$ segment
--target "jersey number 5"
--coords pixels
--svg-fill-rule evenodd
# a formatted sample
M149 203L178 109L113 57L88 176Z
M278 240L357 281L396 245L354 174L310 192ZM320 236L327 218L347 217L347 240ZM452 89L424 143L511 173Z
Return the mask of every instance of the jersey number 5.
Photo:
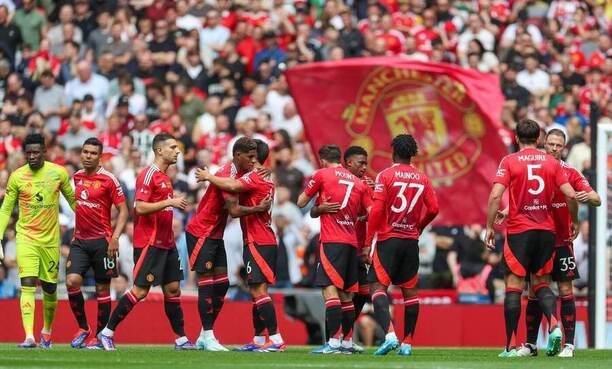
M527 192L533 195L537 195L541 193L544 189L545 185L544 181L542 177L535 174L534 173L534 169L539 169L541 168L541 164L536 164L538 165L527 165L528 172L527 174L527 178L530 182L531 181L535 180L537 183L537 188L535 189L529 188Z
M406 188L416 188L416 192L410 203L407 213L411 213L414 208L424 189L424 185L416 183L394 182L392 187L400 187L399 191L397 195L401 202L399 208L394 205L391 206L391 210L396 213L401 213L405 210L408 205L408 201L405 195Z

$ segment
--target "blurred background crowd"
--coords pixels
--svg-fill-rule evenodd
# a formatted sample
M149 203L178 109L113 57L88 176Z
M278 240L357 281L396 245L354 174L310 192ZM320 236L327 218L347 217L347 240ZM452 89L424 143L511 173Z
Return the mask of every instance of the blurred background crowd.
M156 133L169 132L179 140L183 153L177 166L168 170L176 191L187 194L191 207L175 214L174 230L183 261L188 260L183 229L206 188L195 181L195 167L215 168L230 160L232 143L242 135L266 140L271 146L270 164L278 187L273 212L273 223L280 244L277 287L311 286L320 224L294 204L304 184L318 166L304 134L302 123L282 72L300 63L386 55L453 64L497 75L506 100L501 118L504 127L500 132L510 152L517 148L512 133L517 121L526 117L536 118L543 128L556 127L567 132L568 146L563 158L588 176L592 170L589 123L612 121L610 32L612 28L612 2L604 0L377 0L77 0L71 1L0 0L0 197L4 194L9 173L25 163L20 143L28 132L44 132L48 142L48 159L65 166L71 174L79 168L80 145L90 136L98 136L104 144L104 166L118 177L132 206L136 175L152 160L151 140ZM495 285L500 281L498 252L488 252L481 240L482 224L427 229L420 241L420 287L427 289L454 289L479 301L496 301ZM229 222L225 235L233 297L249 296L242 290L242 240L238 222ZM6 259L0 270L0 298L16 297L19 285L15 260L14 227L9 226L4 243ZM134 226L130 223L120 241L120 277L112 282L115 296L129 286L133 264L131 246ZM588 239L588 224L585 211L581 211L581 230L575 245L577 262L582 278L576 282L578 289L586 287ZM62 256L67 256L75 217L65 204L60 219L63 233ZM193 276L186 273L185 289L194 288Z

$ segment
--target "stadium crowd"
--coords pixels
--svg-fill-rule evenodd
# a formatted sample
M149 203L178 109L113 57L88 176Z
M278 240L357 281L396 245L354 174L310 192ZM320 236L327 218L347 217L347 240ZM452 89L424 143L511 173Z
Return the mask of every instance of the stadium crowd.
M189 208L175 213L174 229L182 262L188 259L183 229L206 188L196 180L195 168L206 166L213 170L230 159L233 143L242 136L262 139L271 145L270 164L278 188L272 214L280 248L276 287L311 286L319 224L295 204L305 182L318 166L303 132L303 126L282 71L301 63L359 57L390 55L418 60L451 63L497 75L506 100L501 118L503 136L510 152L517 148L512 133L519 119L534 117L544 129L561 128L568 136L565 160L588 176L591 170L590 121L609 122L612 117L612 53L609 40L612 29L612 5L609 1L469 0L178 0L80 0L70 1L0 0L0 196L4 195L9 173L25 163L20 143L28 132L41 132L48 138L48 159L66 167L71 175L79 168L79 149L87 137L97 136L105 146L104 167L118 177L130 204L134 203L135 176L152 160L151 144L154 134L167 131L180 141L183 154L178 165L169 171L175 190L188 195ZM482 240L483 224L457 227L432 227L421 236L421 288L450 289L496 298L493 281L502 277L496 270L501 256L487 251ZM16 297L19 284L15 260L14 226L8 228L4 240L5 261L0 270L0 298ZM225 234L231 285L241 285L242 239L238 221L231 221ZM112 282L117 296L128 288L132 267L133 225L130 221L120 241L120 277ZM575 282L578 287L586 287L588 221L583 210L580 236L575 242L577 262L583 279ZM62 255L67 257L74 219L66 203L60 219L63 233ZM193 274L185 279L183 287L195 287Z

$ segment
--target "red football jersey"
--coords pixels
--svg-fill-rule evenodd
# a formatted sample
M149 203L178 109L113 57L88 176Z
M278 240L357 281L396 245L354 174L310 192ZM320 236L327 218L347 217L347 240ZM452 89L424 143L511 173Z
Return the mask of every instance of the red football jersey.
M364 247L367 233L367 214L362 214L359 218L356 226L356 230L358 243L358 248L360 249ZM368 195L372 200L373 196L373 189L368 186L365 177L361 179L365 186L368 192Z
M175 247L174 233L172 228L173 216L173 211L172 207L168 207L154 213L146 215L138 215L135 211L134 216L134 248L143 248L147 246L151 246L163 249L171 249ZM150 203L154 203L173 198L174 194L171 179L154 164L153 164L141 171L136 180L135 197L135 201L141 201Z
M205 193L198 206L196 213L190 221L186 228L187 231L198 238L222 239L229 214L225 204L225 199L234 195L222 191L214 185L209 185ZM219 169L215 174L217 176L235 178L245 173L239 173L237 168L233 162L229 162Z
M304 191L307 195L311 197L318 193L319 195L319 201L324 198L330 197L330 202L336 202L341 204L341 209L336 213L331 214L329 213L321 215L321 225L320 240L324 243L345 243L357 247L357 239L356 226L359 216L363 214L365 209L371 205L371 200L368 194L367 186L358 178L344 168L339 166L337 167L325 168L317 171L307 185Z
M263 212L246 216L240 218L243 237L246 243L254 242L259 245L276 245L277 241L274 233L271 227L271 212ZM275 186L271 179L264 178L255 171L251 171L243 176L239 179L246 191L240 194L240 204L245 206L252 207L256 206L265 198L269 195L273 198L275 193Z
M100 167L93 175L88 176L84 170L79 170L74 174L75 192L76 201L75 210L75 224L74 237L81 240L86 240L108 238L112 237L111 216L111 208L113 204L118 205L125 202L125 197L122 189L118 181L113 174Z
M565 195L558 189L555 192L552 205L553 218L555 225L556 241L555 246L563 246L571 243L570 231L572 226L572 219L567 204ZM580 191L590 192L593 190L588 181L579 171L565 163L561 161L561 165L567 176L568 182L577 192Z
M390 238L418 239L420 235L419 227L424 206L437 208L437 198L428 177L409 164L395 164L378 174L373 195L374 200L381 200L385 202L385 220L377 234L377 241L383 241Z
M500 163L494 182L502 184L509 189L509 212L507 224L507 231L510 235L532 230L540 230L555 231L555 226L552 216L552 204L555 191L562 185L568 182L566 173L561 167L559 161L552 156L533 148L527 148L518 152L505 156Z

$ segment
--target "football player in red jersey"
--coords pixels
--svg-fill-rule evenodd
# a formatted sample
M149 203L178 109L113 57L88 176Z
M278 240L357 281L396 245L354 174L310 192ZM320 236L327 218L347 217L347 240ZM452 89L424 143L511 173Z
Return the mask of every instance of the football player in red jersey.
M357 225L359 217L369 210L371 201L367 187L363 182L340 164L342 154L339 147L335 145L325 145L318 151L322 168L315 173L298 199L297 205L302 208L306 206L315 195L319 195L318 203L324 201L340 203L340 207L336 213L321 213L321 225L319 258L315 280L316 285L323 288L323 295L325 300L327 329L329 333L329 341L322 348L312 351L320 354L337 353L342 351L340 338L342 333L342 303L346 304L352 302L352 292L358 292Z
M557 159L535 148L541 131L538 123L528 118L517 123L516 133L520 148L518 152L505 156L500 163L488 203L486 242L489 248L494 248L495 236L493 225L497 215L503 194L508 187L509 193L509 213L507 223L507 233L503 254L503 265L505 269L506 292L504 306L504 312L506 328L506 346L500 357L517 357L516 342L516 333L521 310L521 297L526 277L530 275L534 291L549 325L549 337L547 351L548 356L557 355L561 349L562 333L557 321L556 312L556 299L548 284L552 269L555 240L555 224L553 218L553 198L558 188L567 198L567 204L572 212L577 206L575 199L576 193L568 181L567 174ZM575 219L572 235L576 232L577 224Z
M198 309L202 325L200 336L196 342L197 348L209 351L229 351L220 344L214 335L213 329L216 319L222 308L229 285L227 273L227 261L223 238L231 202L235 201L237 195L222 190L212 184L207 189L194 216L186 227L187 246L190 254L189 266L198 274ZM235 142L233 149L233 160L224 165L216 172L216 176L230 178L240 178L252 169L257 160L257 145L251 138L242 137ZM243 214L250 214L268 211L268 207L242 207Z
M573 294L573 280L579 278L578 270L575 261L571 233L573 220L578 218L577 213L570 214L564 195L561 191L555 191L553 202L553 215L555 226L555 248L552 275L553 281L557 281L561 303L560 310L561 320L565 336L565 345L559 356L564 357L574 357L574 338L576 315L575 302ZM537 356L537 350L536 344L542 317L542 311L532 287L530 293L526 309L526 325L527 337L526 344L516 351L518 356ZM594 206L601 206L601 201L599 196L591 187L583 175L574 168L561 161L563 170L567 171L569 184L576 190L576 200ZM566 135L561 129L552 129L546 134L545 145L546 152L559 160L566 144ZM497 223L503 220L498 218Z
M437 198L428 177L411 165L411 159L417 155L418 147L412 135L401 134L392 139L393 160L394 164L378 174L373 195L374 202L368 221L365 245L372 245L375 237L376 243L372 257L372 264L368 276L375 318L386 333L385 342L376 350L375 355L384 355L397 348L400 344L394 329L389 311L389 299L386 291L391 283L401 288L404 300L404 338L397 354L407 356L412 355L412 343L419 310L419 301L416 287L418 279L419 257L418 239L422 231L437 215L439 211Z
M370 301L369 292L369 285L367 279L367 273L369 266L367 259L370 251L370 246L365 247L365 243L367 219L367 213L358 218L358 222L356 227L358 243L358 250L357 254L358 262L358 292L353 295L353 301L342 303L342 350L346 353L358 353L363 352L363 348L354 343L352 339L354 323L359 316L365 303ZM368 189L371 198L374 182L366 173L368 160L367 152L363 147L357 146L349 146L344 153L344 165L352 174L361 179ZM324 213L335 213L339 211L341 203L332 203L324 201L317 205L313 206L310 211L311 217L315 218Z
M237 351L247 351L270 352L284 351L286 347L278 328L274 305L271 298L268 294L268 286L275 283L276 278L277 242L276 236L271 227L271 214L269 210L275 191L274 183L268 174L261 174L257 171L252 171L237 179L219 177L212 175L206 170L199 170L196 174L199 180L209 181L215 186L224 191L240 194L239 200L233 197L229 202L229 214L233 217L240 217L244 242L243 255L243 260L247 273L247 281L253 300L253 306L252 311L255 334L252 342L234 350ZM257 162L255 169L261 169L269 154L269 146L261 140L255 139L257 146ZM244 210L250 208L261 210L255 213ZM267 329L269 339L267 343L264 333Z
M98 334L98 338L106 351L115 350L113 335L118 325L132 310L137 303L146 297L152 285L161 285L164 296L164 306L166 315L176 336L175 350L192 350L196 347L185 337L183 313L180 304L180 282L183 277L178 252L176 248L172 224L173 220L173 208L184 210L188 204L183 196L174 196L172 181L166 174L168 167L176 162L180 151L177 140L167 133L160 133L154 137L152 146L155 156L153 163L141 171L137 178L134 213L134 258L135 264L133 276L134 286L122 296L112 314L106 327Z
M123 190L114 175L103 168L100 164L103 146L99 139L92 137L85 141L81 150L81 161L83 168L75 173L74 178L76 201L75 211L76 215L74 235L66 265L66 283L71 309L79 326L79 330L70 344L74 348L81 348L91 333L85 311L85 304L81 289L83 278L89 268L93 268L96 284L96 292L98 307L96 335L86 345L91 348L101 348L96 336L107 324L111 309L110 282L112 278L117 276L117 268L118 240L127 223L128 211ZM113 205L119 210L114 232L111 225L111 209Z

